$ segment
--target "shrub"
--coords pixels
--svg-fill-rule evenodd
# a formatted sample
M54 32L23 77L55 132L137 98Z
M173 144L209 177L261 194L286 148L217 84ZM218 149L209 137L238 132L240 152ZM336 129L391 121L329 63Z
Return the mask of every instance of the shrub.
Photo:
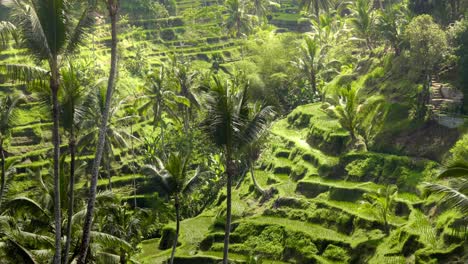
M323 257L325 257L331 260L333 260L343 262L349 262L349 258L348 254L346 250L340 247L331 244L329 245L328 245L323 254Z
M176 36L174 31L171 29L165 29L161 31L160 36L163 40L168 41L175 40Z

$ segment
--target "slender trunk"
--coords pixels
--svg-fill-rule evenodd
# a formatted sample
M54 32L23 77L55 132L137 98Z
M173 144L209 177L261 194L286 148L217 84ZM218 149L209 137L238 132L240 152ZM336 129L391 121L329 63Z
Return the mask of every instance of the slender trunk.
M225 234L224 241L223 260L223 264L228 264L229 241L231 226L231 192L233 172L234 171L233 164L231 158L230 151L227 151L226 159L227 165L227 182L226 213L226 219Z
M109 151L106 164L106 168L108 177L108 185L109 191L113 192L112 191L112 184L111 165L112 153L113 152Z
M133 163L131 167L132 168L133 178L134 197L134 208L138 207L137 206L137 201L136 197L137 193L136 188L136 178L135 171ZM131 123L131 128L130 126L131 132L131 148L133 161L135 161L135 155L133 139L133 123Z
M117 26L118 0L108 0L107 5L111 22L112 39L111 50L111 65L106 96L106 100L104 112L102 117L95 157L93 164L92 173L91 184L89 192L89 198L85 220L84 224L80 250L77 261L78 264L85 264L87 252L89 247L93 216L96 199L97 181L99 169L103 154L105 143L105 136L107 129L108 120L111 101L116 79L117 69Z
M1 165L1 178L0 197L0 209L1 207L2 201L5 189L6 181L5 161L5 155L3 147L3 141L1 141L0 144Z
M318 0L315 0L314 3L314 9L317 23L320 24L320 11L319 4Z
M74 196L75 174L75 151L76 153L75 146L76 146L74 126L72 125L70 132L69 148L70 154L70 169L69 190L68 217L67 221L66 234L67 238L64 251L64 259L63 263L68 264L69 252L72 239L72 221L74 210Z
M126 257L126 253L122 248L120 251L120 264L126 264L127 262Z
M312 70L310 74L311 76L311 83L313 95L316 96L317 92L317 86L316 75L314 70Z
M251 164L250 169L250 171L253 183L257 191L258 190L262 195L265 192L263 188L261 188L261 187L256 180L254 173L254 169L253 164Z
M59 109L58 96L59 82L58 71L57 67L52 67L51 87L53 108L52 110L53 120L53 129L52 134L54 149L53 157L54 189L54 216L55 238L55 247L54 264L61 264L61 219L60 178L59 166L60 154L60 148L59 125Z
M176 219L176 231L175 238L173 244L170 261L170 264L172 264L174 263L174 259L176 248L178 243L178 239L180 230L180 216L179 209L180 207L178 195L176 195L175 197L175 201Z

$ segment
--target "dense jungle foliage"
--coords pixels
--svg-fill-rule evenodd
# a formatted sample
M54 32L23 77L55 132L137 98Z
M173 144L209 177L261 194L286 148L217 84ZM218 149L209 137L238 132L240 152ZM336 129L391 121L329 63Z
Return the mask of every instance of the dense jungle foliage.
M468 263L468 0L4 0L0 2L0 264L139 263L376 263Z

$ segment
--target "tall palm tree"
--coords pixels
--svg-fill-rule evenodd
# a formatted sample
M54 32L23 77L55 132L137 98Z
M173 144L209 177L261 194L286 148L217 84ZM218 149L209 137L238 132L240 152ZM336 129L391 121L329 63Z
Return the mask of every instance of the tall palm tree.
M158 165L145 165L142 169L143 173L149 176L158 178L159 181L164 190L166 195L174 199L174 204L176 216L176 232L170 259L170 264L173 264L180 230L180 223L181 219L180 214L180 209L182 196L187 194L191 190L193 190L193 186L197 183L197 180L201 174L198 169L193 177L189 178L188 169L189 156L178 153L170 155L165 163L158 159Z
M226 2L227 6L227 10L228 16L225 22L225 26L231 33L236 35L237 39L241 37L243 33L248 34L252 29L252 21L251 16L246 13L244 3L242 0L229 0Z
M82 42L87 29L92 24L91 7L86 7L77 23L73 23L72 14L76 11L71 8L71 3L66 0L52 0L48 1L26 0L13 0L15 5L15 16L18 20L17 24L21 35L21 43L28 48L37 61L47 61L48 66L48 70L41 70L36 67L32 67L21 65L15 65L8 67L10 71L16 72L10 75L26 80L33 75L39 77L43 80L49 82L49 87L51 92L53 127L52 134L53 138L54 152L53 156L54 166L55 210L54 208L55 230L55 249L54 264L61 264L61 227L59 167L60 153L59 110L58 94L60 86L60 69L62 65L63 59L73 54Z
M117 32L117 25L119 6L119 0L105 0L105 1L111 22L111 61L110 71L108 81L104 111L100 125L97 146L91 176L91 181L89 193L89 197L86 216L83 228L83 232L80 249L77 262L79 264L85 264L87 253L90 243L91 230L95 204L96 200L97 184L100 164L101 162L105 146L107 128L111 103L113 93L117 76L117 45L118 41Z
M179 111L182 112L183 117L184 131L185 133L189 133L189 129L190 121L193 116L193 110L200 107L199 99L197 93L195 92L195 88L197 85L197 79L199 72L190 69L190 64L186 62L181 62L177 60L176 56L173 56L171 60L172 65L171 74L171 81L179 95L176 99L179 107Z
M78 146L84 151L92 151L99 141L100 132L99 125L105 114L106 100L106 93L104 87L98 87L96 90L88 95L83 104L83 110L81 125L84 132L82 136L78 142ZM111 170L111 164L115 156L114 151L115 148L123 148L128 146L127 139L133 138L134 136L128 133L121 125L129 120L133 118L133 116L125 116L121 117L117 116L124 102L123 99L115 104L112 103L108 115L108 119L107 128L104 135L105 139L103 153L103 159L106 169L109 182L108 186L112 191Z
M159 126L160 130L161 148L163 151L163 155L165 155L164 150L165 129L166 123L163 117L164 113L169 117L178 121L180 121L177 113L178 103L187 103L187 99L178 95L174 90L170 89L168 72L165 67L162 65L159 71L146 75L146 83L143 91L144 95L140 98L145 101L139 108L139 113L144 113L150 110L152 117L153 132Z
M65 69L61 72L63 92L60 100L61 104L61 122L62 126L68 135L68 150L70 157L68 204L68 214L66 232L66 241L63 255L64 259L63 263L68 263L72 231L72 220L74 213L75 176L76 166L76 155L77 137L80 127L80 122L83 114L83 110L82 108L84 100L87 94L87 90L83 87L80 79L77 73L78 69L70 62Z
M218 76L213 76L213 81L211 85L211 90L206 102L208 111L204 124L204 128L212 141L216 145L223 151L225 158L227 182L226 189L226 220L223 255L223 264L228 264L229 241L231 226L231 191L233 178L237 173L237 169L235 163L236 155L247 145L257 139L266 127L268 117L272 115L273 111L271 107L263 107L253 119L249 119L249 110L247 94L249 84L244 78L238 76L226 81L221 80Z
M371 51L373 50L372 37L373 32L374 28L375 17L371 0L356 0L355 4L351 7L353 12L352 17L350 21L358 38L364 41L368 49Z
M302 10L303 8L306 12L313 13L317 22L319 22L319 19L321 11L325 11L326 12L328 11L331 6L332 8L333 1L331 0L300 0L299 4Z
M312 96L315 97L318 93L318 88L317 86L319 74L327 68L326 59L326 50L327 46L322 47L320 44L318 39L314 37L306 37L304 45L301 49L302 53L302 57L298 58L293 64L303 72L306 76L309 83L311 87Z
M19 101L20 97L16 96L8 96L1 99L0 102L0 148L1 170L0 198L0 207L1 209L2 200L4 195L6 184L6 175L5 152L5 145L11 136L11 130L16 120L17 116L16 108Z

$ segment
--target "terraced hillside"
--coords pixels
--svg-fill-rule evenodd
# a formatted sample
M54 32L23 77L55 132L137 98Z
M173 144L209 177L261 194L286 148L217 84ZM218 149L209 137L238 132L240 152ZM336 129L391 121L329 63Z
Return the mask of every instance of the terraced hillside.
M463 241L452 228L458 213L450 210L436 218L425 215L435 197L425 201L419 189L420 183L433 172L437 163L428 160L377 153L351 152L339 155L349 139L347 132L341 128L337 120L328 116L327 109L319 104L300 106L286 118L273 124L269 147L265 150L254 174L260 186L265 189L264 195L256 191L249 175L234 192L233 213L234 229L231 239L230 251L234 253L231 258L242 263L254 254L268 263L446 263L464 247ZM183 221L179 248L176 255L178 263L215 263L222 255L224 233L223 216L219 214L223 208L221 195L218 205L196 218ZM169 257L173 225L168 225L162 238L144 242L139 257L142 263L158 263ZM381 213L385 208L389 209L387 213ZM395 187L399 191L389 191Z
M119 27L121 75L126 77L118 84L118 97L128 99L121 111L126 111L135 97L133 87L143 86L142 72L158 67L172 55L181 56L195 64L201 64L207 68L211 67L213 56L220 58L227 64L239 60L243 55L243 39L238 39L228 34L223 26L224 11L216 1L196 0L177 0L177 14L168 18L158 19L151 18L137 19L124 15L120 22ZM37 94L31 92L26 84L4 82L3 73L0 72L0 95L19 94L23 96L19 108L19 115L12 134L11 144L7 150L10 154L8 159L16 161L17 176L13 179L15 188L10 190L14 193L21 193L34 187L35 183L31 176L35 173L48 174L51 164L47 158L52 151L50 128L52 124L48 108L38 102ZM139 156L142 136L150 133L152 128L143 116L131 127L125 127L122 131L136 135L135 142L128 142L128 146L116 149L111 172L113 189L136 185L139 190L127 198L132 201L136 197L143 207L156 190L150 187L153 183L138 173ZM97 71L106 71L110 48L110 29L102 17L98 14L97 26L78 55L86 60L89 67ZM290 1L282 1L281 8L273 11L271 23L278 26L285 25L282 31L301 29L296 26L299 18L297 6ZM0 51L0 61L5 64L25 63L29 65L33 63L26 49L17 48L12 41L10 47ZM89 168L93 158L93 153L83 152L79 158L79 162ZM109 181L104 178L98 183L101 189L108 189ZM67 139L63 136L62 153L67 151L66 145ZM83 187L86 183L84 178L76 187ZM105 177L109 172L102 172Z

